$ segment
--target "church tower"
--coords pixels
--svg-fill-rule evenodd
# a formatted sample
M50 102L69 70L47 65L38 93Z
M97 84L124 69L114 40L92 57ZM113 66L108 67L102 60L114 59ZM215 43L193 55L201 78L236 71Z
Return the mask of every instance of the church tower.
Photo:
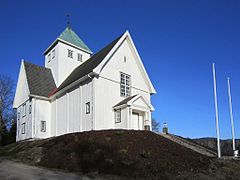
M71 28L68 26L52 44L48 47L44 53L45 57L45 67L50 68L52 71L54 78L57 87L63 82L74 69L84 62L89 59L92 54L92 52L88 47Z

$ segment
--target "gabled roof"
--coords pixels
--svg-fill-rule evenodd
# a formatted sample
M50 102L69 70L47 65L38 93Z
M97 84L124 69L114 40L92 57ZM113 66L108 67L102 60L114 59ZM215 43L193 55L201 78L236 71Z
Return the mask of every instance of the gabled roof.
M134 95L129 97L128 97L124 99L114 106L113 108L123 105L127 104L127 103L135 97L138 95Z
M80 38L70 27L67 27L60 35L58 38L70 43L84 50L91 52L91 51L88 47Z
M48 68L43 67L24 61L24 66L26 74L27 81L29 89L31 95L35 95L39 96L48 97L48 95L52 90L56 88L56 84L55 84L53 76L51 70Z
M122 35L120 36L105 47L97 53L92 56L91 58L87 60L82 64L76 68L75 69L67 78L58 88L58 91L69 85L82 77L92 72L93 72L94 68L96 68L103 60L106 56L111 50L119 40L122 36Z
M147 101L144 96L139 95L141 94L138 94L131 96L124 99L114 106L112 107L115 109L120 108L120 107L125 105L127 106L131 106L136 107L140 105L136 105L135 102L140 99L142 99L144 103L149 109L150 111L154 111L154 109L150 102Z

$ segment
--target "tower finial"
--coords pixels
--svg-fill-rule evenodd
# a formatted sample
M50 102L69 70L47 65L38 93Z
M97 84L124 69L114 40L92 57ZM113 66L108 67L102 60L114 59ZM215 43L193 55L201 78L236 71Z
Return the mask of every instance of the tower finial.
M67 21L67 27L71 28L70 27L70 14L67 13L66 15Z

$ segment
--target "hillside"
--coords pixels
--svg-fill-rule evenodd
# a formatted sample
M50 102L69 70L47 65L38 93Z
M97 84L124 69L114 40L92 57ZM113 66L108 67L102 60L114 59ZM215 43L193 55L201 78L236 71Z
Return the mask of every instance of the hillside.
M217 142L216 138L200 138L198 139L192 139L192 141L199 144L203 146L214 150L217 151ZM226 139L228 140L223 140L219 141L222 143L220 143L221 145L221 149L222 155L227 156L231 156L233 155L232 144L232 140L230 139ZM240 150L240 141L238 138L236 141L236 149Z
M0 149L0 155L33 165L42 166L50 168L61 169L73 172L86 174L93 173L101 175L114 175L125 178L162 179L215 179L224 177L229 178L230 176L240 177L239 171L231 173L231 169L223 169L239 162L228 161L224 163L197 153L154 133L147 131L109 130L105 131L97 131L74 133L47 139L28 142L15 143Z

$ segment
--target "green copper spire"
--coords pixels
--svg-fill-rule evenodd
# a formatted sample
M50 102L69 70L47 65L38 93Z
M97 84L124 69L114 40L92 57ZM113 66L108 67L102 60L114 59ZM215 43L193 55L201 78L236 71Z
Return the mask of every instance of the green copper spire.
M88 47L79 37L72 29L68 26L60 35L58 38L68 42L80 48L89 52L92 52Z

